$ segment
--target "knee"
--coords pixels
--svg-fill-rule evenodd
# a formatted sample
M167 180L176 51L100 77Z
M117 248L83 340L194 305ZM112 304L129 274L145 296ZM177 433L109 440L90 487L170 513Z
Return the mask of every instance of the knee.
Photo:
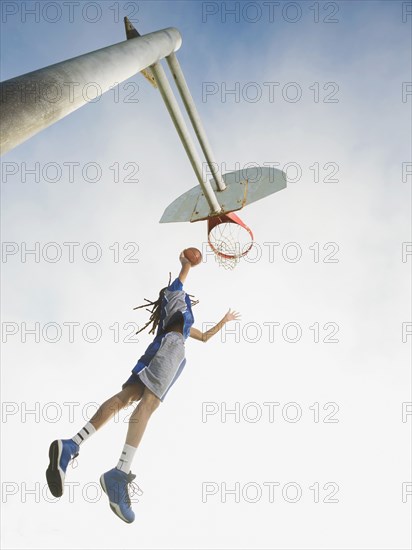
M149 414L151 414L157 409L161 402L159 398L153 393L150 390L146 389L142 399L139 405L147 410Z
M137 383L132 385L128 386L117 395L117 396L121 403L121 407L126 407L130 405L134 402L140 400L143 392L141 387Z
M132 404L134 402L139 401L142 397L144 391L144 387L140 384L132 384L130 393L128 397L128 404Z
M115 396L117 400L119 410L121 407L121 409L126 407L129 405L130 401L128 396L123 394L121 391L120 393Z

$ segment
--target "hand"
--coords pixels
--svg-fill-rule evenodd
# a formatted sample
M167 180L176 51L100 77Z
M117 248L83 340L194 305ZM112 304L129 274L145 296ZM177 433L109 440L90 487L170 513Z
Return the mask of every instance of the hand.
M224 321L226 322L234 320L239 320L241 316L241 315L239 312L233 311L229 308L229 309L225 315L224 317Z
M184 254L184 252L183 250L180 254L179 259L182 265L183 266L189 264L187 265L191 266L191 264L189 260L188 260Z

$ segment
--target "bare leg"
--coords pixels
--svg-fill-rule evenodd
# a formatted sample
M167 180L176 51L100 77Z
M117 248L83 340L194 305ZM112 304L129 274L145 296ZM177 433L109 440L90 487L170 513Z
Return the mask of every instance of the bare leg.
M145 387L140 381L139 383L128 385L120 392L110 398L102 404L90 421L96 430L100 428L117 413L122 409L130 404L134 401L137 401L141 399L145 389Z
M116 467L103 474L100 479L100 482L104 491L109 497L110 506L113 512L126 522L130 523L134 521L135 515L131 507L131 501L128 487L136 476L131 472L130 467L134 457L135 453L144 433L147 423L151 415L160 403L160 399L145 386L144 391L140 401L129 420L128 432L125 444Z
M146 387L145 387L143 395L138 405L129 420L128 431L127 433L126 444L131 446L137 448L142 438L149 419L154 411L156 410L160 403L160 399Z

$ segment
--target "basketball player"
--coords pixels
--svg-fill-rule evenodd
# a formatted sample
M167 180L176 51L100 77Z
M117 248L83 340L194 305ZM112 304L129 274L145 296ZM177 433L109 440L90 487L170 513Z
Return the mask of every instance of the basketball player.
M148 422L152 414L164 400L168 392L183 370L186 361L184 343L189 336L205 343L228 322L240 318L239 313L229 310L215 326L204 332L192 327L194 320L191 306L197 304L182 288L191 267L201 261L201 251L197 251L197 258L192 256L190 261L183 251L180 255L181 269L177 278L171 283L160 291L158 299L134 309L152 306L150 320L141 330L153 325L148 333L156 334L154 339L133 369L131 375L123 385L121 391L104 402L88 423L71 439L60 439L52 442L49 449L49 465L45 473L50 491L56 497L60 497L63 493L66 472L69 462L79 454L79 448L98 430L120 410L134 402L139 402L129 420L127 437L117 465L100 476L100 483L109 500L110 507L117 516L127 523L132 523L136 517L131 507L129 489L137 490L132 482L136 477L130 470L131 464Z

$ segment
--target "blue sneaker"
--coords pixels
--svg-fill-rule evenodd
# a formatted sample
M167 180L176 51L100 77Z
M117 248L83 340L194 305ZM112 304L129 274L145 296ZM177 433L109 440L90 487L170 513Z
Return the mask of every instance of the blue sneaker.
M136 484L132 483L136 476L130 472L129 474L128 474L116 468L114 468L101 475L100 479L100 483L105 493L108 495L109 499L110 507L115 514L127 523L131 523L135 520L135 515L131 507L131 504L128 485L131 483L132 495L140 490Z
M46 476L49 489L53 496L58 497L62 496L64 487L64 483L67 467L70 461L78 456L79 452L79 447L73 440L69 439L70 440L56 440L51 443L49 450L49 456L50 462L46 472Z

